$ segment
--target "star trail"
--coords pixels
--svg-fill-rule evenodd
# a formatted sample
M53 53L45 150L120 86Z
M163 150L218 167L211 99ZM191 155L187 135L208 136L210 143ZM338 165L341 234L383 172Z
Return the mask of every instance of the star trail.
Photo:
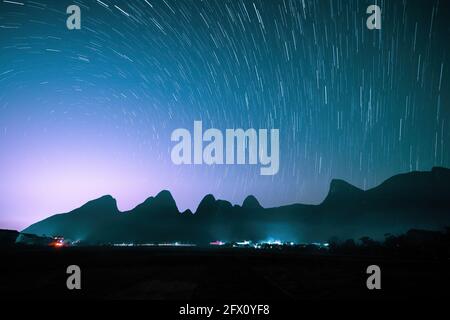
M10 1L2 0L0 9L0 227L19 229L55 213L67 211L101 195L110 194L115 197L121 210L129 209L163 189L171 191L180 209L194 209L208 192L239 205L251 193L266 207L295 203L318 203L326 197L331 179L341 178L363 189L372 188L394 174L418 170L429 170L434 166L450 167L450 10L448 1L277 0L148 0ZM171 160L171 131L192 126L195 121L202 121L205 127L223 129L232 128L279 129L280 149L279 172L272 176L261 176L256 166L175 165ZM380 5L382 12L382 30L368 30L366 8L373 4ZM81 30L68 30L66 7L75 4L81 8Z

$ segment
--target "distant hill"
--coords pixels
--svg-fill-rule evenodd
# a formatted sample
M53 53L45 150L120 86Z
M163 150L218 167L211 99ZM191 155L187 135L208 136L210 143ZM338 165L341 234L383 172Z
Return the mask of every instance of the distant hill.
M320 205L295 204L273 208L263 208L254 196L247 197L241 206L217 199L212 195L205 196L194 213L188 210L182 213L178 210L176 203L169 191L163 191L154 197L149 198L132 210L123 213L118 210L115 199L110 196L105 196L87 203L81 207L68 213L55 215L29 226L23 232L41 235L60 235L73 240L81 240L91 243L111 243L132 242L147 243L173 241L204 243L214 240L236 241L245 239L252 240L277 239L302 242L325 241L334 235L344 239L365 236L380 238L386 233L402 233L412 228L439 229L450 225L450 169L442 168L434 168L427 172L412 172L391 177L375 188L364 191L342 180L332 180L328 195Z
M1 229L0 232L0 247L9 246L11 246L15 244L16 240L19 235L19 232L14 230L9 230Z

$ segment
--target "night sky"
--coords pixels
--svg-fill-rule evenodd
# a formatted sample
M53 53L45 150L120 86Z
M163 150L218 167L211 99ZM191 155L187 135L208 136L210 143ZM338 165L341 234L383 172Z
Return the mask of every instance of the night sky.
M299 202L318 203L326 196L331 178L341 178L363 189L371 188L394 174L416 170L430 170L434 165L450 167L450 1L266 0L148 0L120 1L106 0L62 1L26 0L0 1L0 228L21 229L52 214L68 211L104 194L115 196L120 210L130 209L163 189L171 191L180 209L195 208L206 193L240 204L248 194L254 194L265 207ZM171 160L171 132L178 128L192 129L194 120L202 120L204 128L280 129L280 169L276 176L260 176L260 165L221 166L191 165L175 166ZM366 7L377 2L382 9L382 30L367 30ZM81 7L81 30L68 30L66 8L73 3Z

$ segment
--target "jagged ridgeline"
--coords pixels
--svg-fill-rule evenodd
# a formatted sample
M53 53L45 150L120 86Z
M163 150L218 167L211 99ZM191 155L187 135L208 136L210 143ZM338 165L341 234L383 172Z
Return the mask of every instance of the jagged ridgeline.
M54 215L28 227L23 232L41 235L60 235L72 240L80 240L90 243L111 243L132 242L136 243L169 242L177 241L201 244L219 239L226 241L278 239L285 241L307 242L328 240L331 236L337 236L345 239L366 236L381 238L387 233L402 233L412 228L433 229L438 230L450 225L450 169L434 168L428 172L414 172L393 176L375 188L364 191L341 180L332 180L328 195L320 205L293 204L274 208L263 208L255 197L249 195L241 205L233 205L227 201L215 199L213 195L206 195L193 214L189 209L182 213L178 209L176 203L169 191L163 191L154 197L149 198L132 210L120 213L113 197L105 196L87 203L81 207L68 213Z

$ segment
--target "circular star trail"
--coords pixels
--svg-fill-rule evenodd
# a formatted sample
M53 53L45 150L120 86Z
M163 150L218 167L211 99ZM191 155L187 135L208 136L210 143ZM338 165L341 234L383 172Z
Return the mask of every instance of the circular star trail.
M0 1L0 227L21 228L52 214L67 211L103 194L110 194L117 198L120 209L129 209L163 189L171 190L180 209L195 208L206 193L240 204L249 193L255 195L264 207L297 202L318 203L326 196L331 178L341 178L363 189L371 188L392 175L415 170L428 170L435 166L450 166L450 50L450 12L447 1L377 1L382 10L382 30L368 30L366 9L374 1L276 0L218 0L66 1ZM195 120L201 120L205 128L280 129L280 170L276 176L260 176L258 166L175 166L170 159L170 133L177 128L191 128ZM73 3L81 8L81 30L68 30L66 8Z

